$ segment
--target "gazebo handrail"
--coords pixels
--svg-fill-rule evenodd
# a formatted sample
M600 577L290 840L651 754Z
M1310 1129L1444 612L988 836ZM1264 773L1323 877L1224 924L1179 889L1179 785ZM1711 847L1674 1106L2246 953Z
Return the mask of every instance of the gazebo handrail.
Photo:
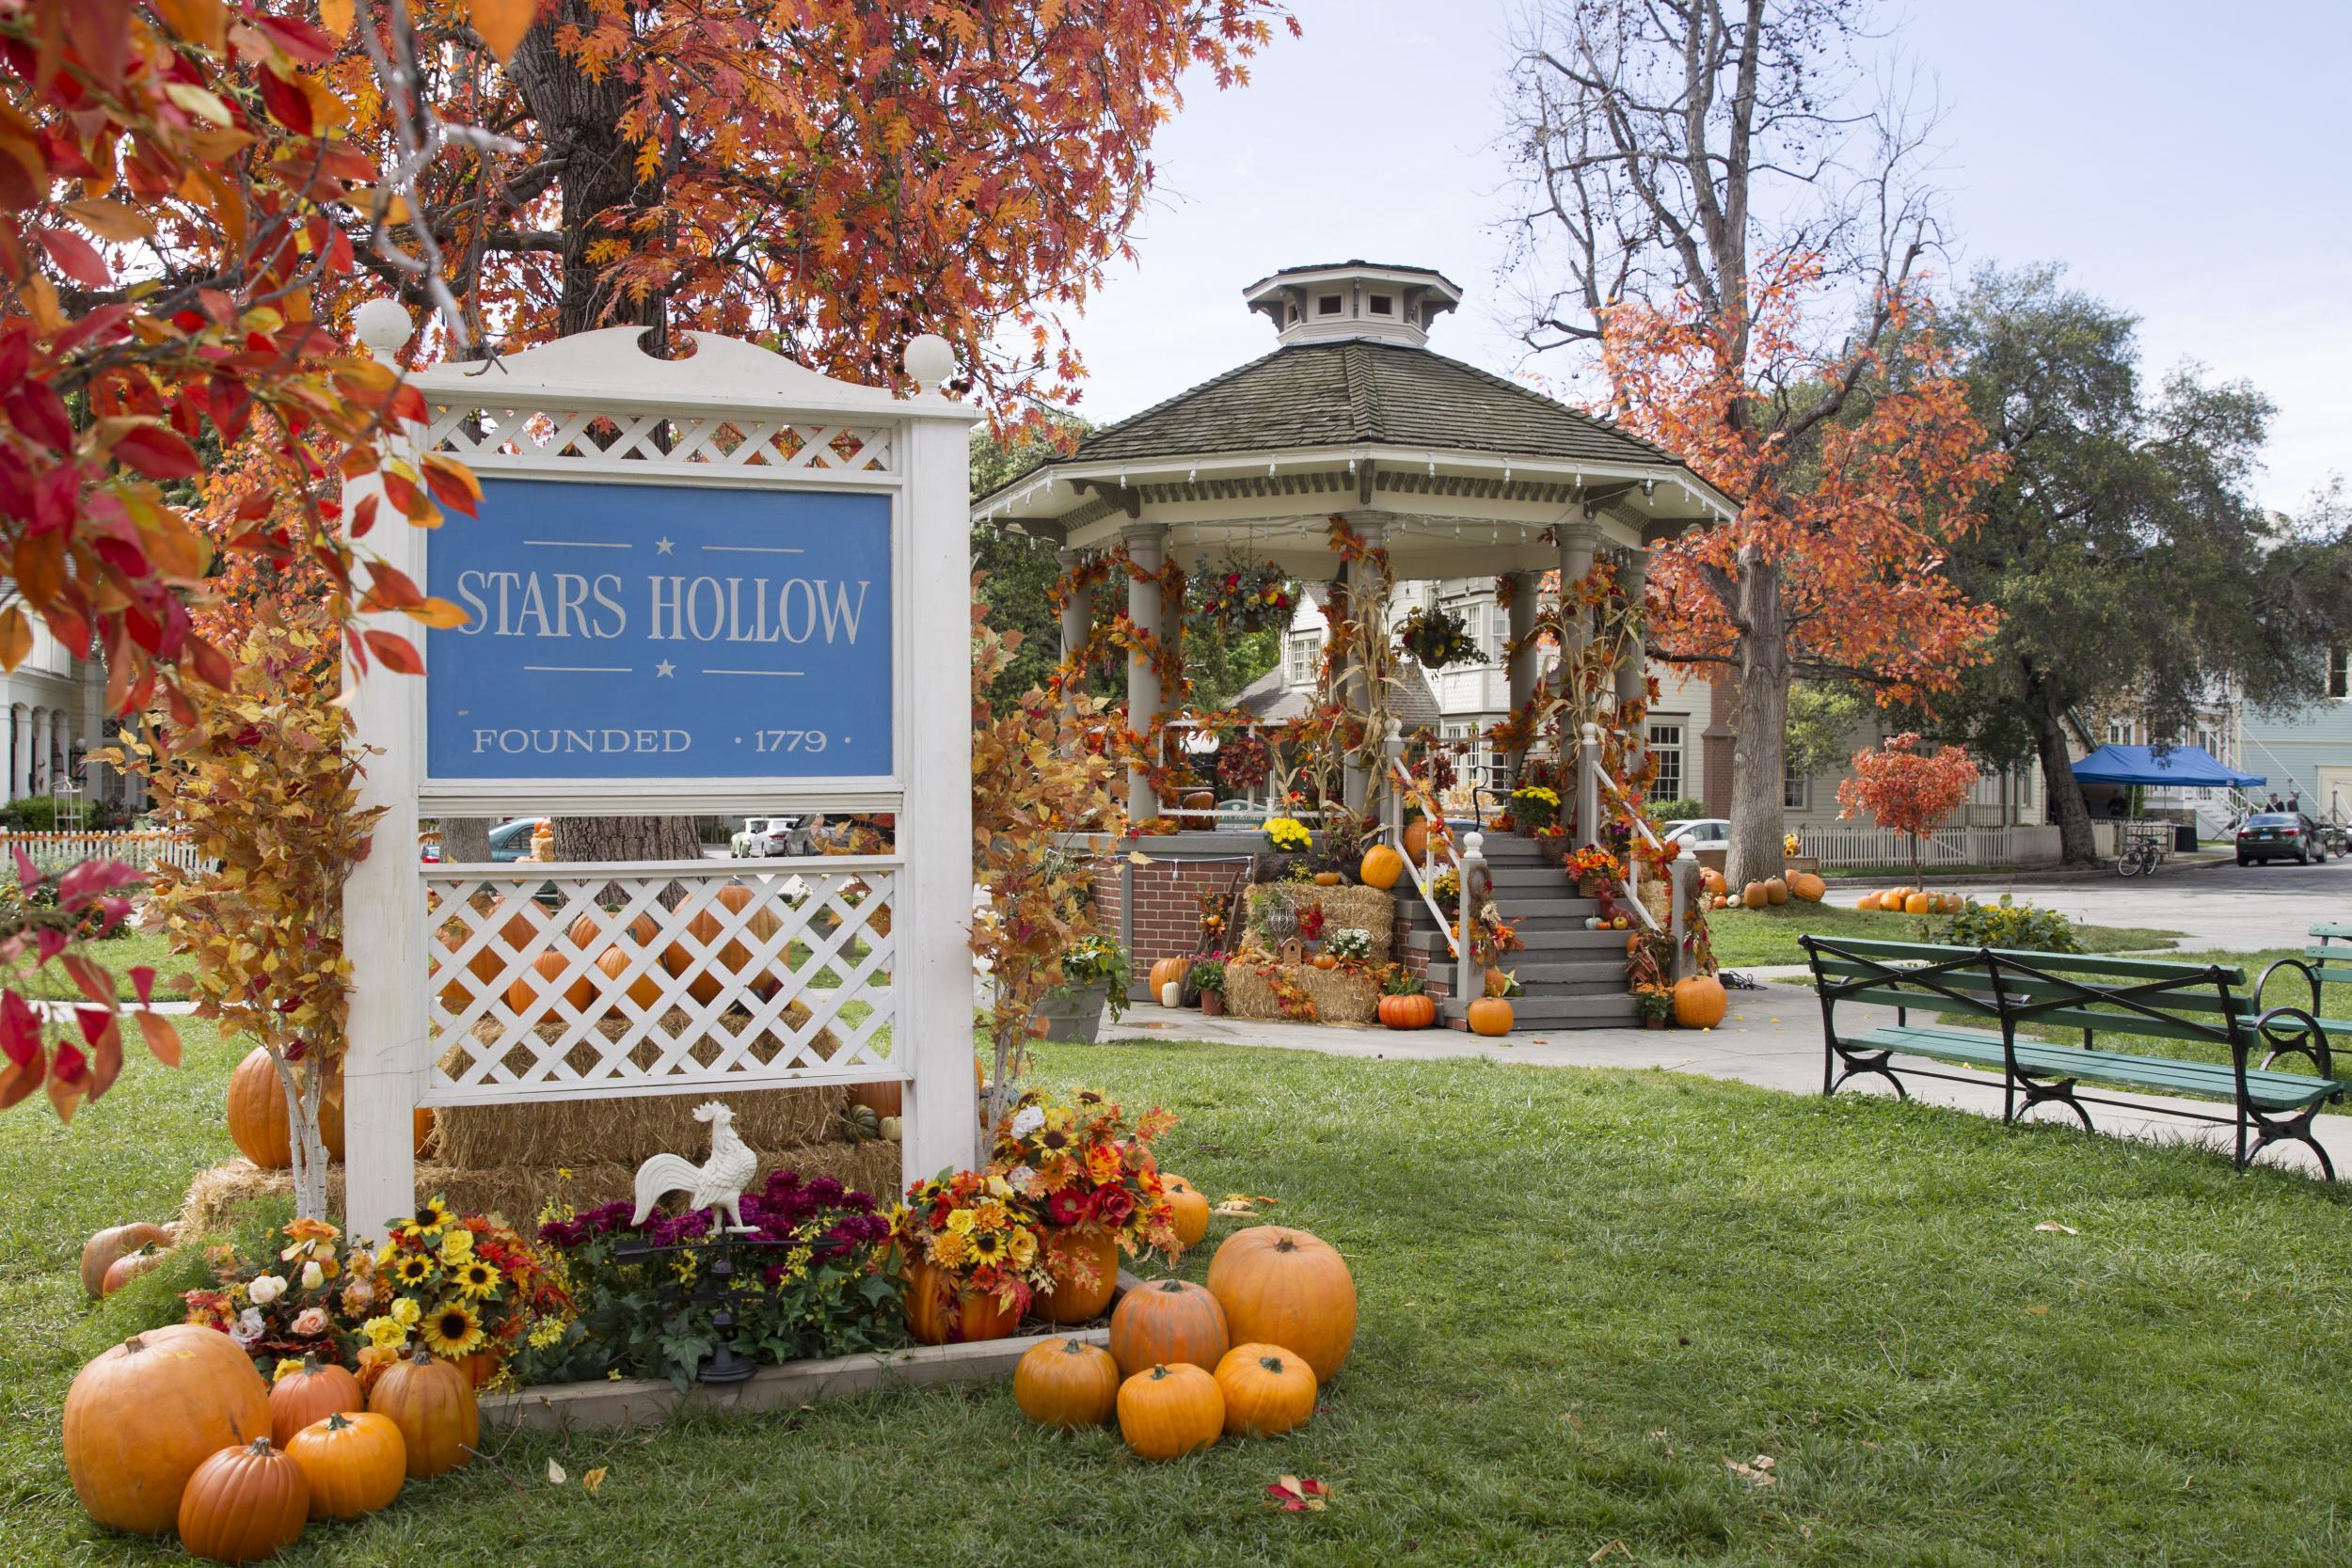
M1465 895L1459 858L1454 855L1450 840L1433 832L1424 838L1424 852L1430 862L1427 875L1405 847L1401 818L1401 794L1395 789L1391 790L1391 821L1384 826L1384 834L1405 863L1415 888L1449 944L1450 956L1459 960L1465 948L1456 937L1453 925L1436 899L1433 892L1438 852L1442 847L1456 876L1458 910ZM1415 784L1400 756L1391 754L1389 760L1393 784L1407 792Z
M1599 764L1599 744L1597 725L1584 725L1585 752L1581 764L1592 778L1626 813L1634 829L1654 850L1663 847L1642 816L1617 784ZM1640 856L1629 854L1619 885L1632 910L1650 934L1660 934L1661 927L1640 895ZM1588 832L1591 841L1597 843L1597 821L1589 825Z

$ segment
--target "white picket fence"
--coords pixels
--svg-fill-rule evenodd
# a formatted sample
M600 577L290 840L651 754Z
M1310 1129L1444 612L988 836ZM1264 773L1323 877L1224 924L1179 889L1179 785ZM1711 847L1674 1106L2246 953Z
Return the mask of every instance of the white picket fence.
M2058 828L2051 825L1955 825L1936 830L1919 846L1918 856L1925 866L2028 866L2057 863L2061 855ZM1797 830L1802 854L1816 857L1824 868L1908 867L1915 852L1910 836L1879 826L1841 825L1834 827L1807 827ZM2103 820L2091 824L2101 857L2114 856L2117 823Z
M124 862L143 871L166 863L192 871L201 870L205 863L193 843L179 833L162 830L11 832L0 829L0 876L14 875L14 850L21 848L40 870L53 875L87 860L102 859Z

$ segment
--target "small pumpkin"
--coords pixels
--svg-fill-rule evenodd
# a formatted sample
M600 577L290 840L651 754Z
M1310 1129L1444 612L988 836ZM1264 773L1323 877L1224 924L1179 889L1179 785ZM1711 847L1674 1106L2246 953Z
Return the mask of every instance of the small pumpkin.
M227 1127L239 1150L257 1166L267 1170L289 1169L294 1162L291 1133L283 1090L275 1063L266 1048L255 1047L233 1070L227 1094Z
M100 1229L87 1241L81 1253L80 1273L82 1285L87 1296L96 1300L103 1294L105 1275L118 1259L147 1246L169 1247L176 1242L177 1226L134 1222Z
M1405 873L1405 860L1397 850L1384 844L1375 844L1365 851L1359 867L1359 879L1364 886L1382 891L1392 889Z
M271 1439L281 1449L289 1447L294 1437L304 1429L332 1414L360 1412L367 1408L365 1394L354 1373L338 1365L321 1363L315 1354L306 1354L301 1367L277 1378L270 1387Z
M229 1337L208 1327L176 1324L140 1334L103 1353L82 1368L68 1390L63 1411L63 1445L70 1479L85 1510L100 1526L152 1535L173 1528L183 1490L201 1462L218 1450L266 1436L270 1424L266 1386L249 1360Z
M1213 1445L1224 1430L1223 1396L1213 1375L1195 1364L1155 1365L1128 1378L1120 1386L1116 1406L1121 1435L1131 1449L1146 1460L1170 1460Z
M1101 1226L1048 1227L1043 1233L1042 1254L1053 1281L1050 1287L1034 1293L1030 1310L1048 1323L1065 1324L1088 1322L1100 1316L1109 1306L1117 1287L1119 1253L1116 1234Z
M1351 1350L1357 1325L1358 1299L1351 1273L1338 1250L1311 1233L1285 1227L1263 1226L1245 1228L1227 1238L1212 1259L1207 1277L1209 1288L1225 1308L1236 1342L1283 1346L1305 1359L1319 1383L1337 1374Z
M656 960L626 987L628 999L640 1008L649 1012L660 1008L664 989L660 978L663 966ZM606 977L608 992L618 992L623 975L639 956L626 947L615 945L605 949L596 959L596 968Z
M1337 967L1338 960L1336 957L1327 952L1318 952L1311 960L1312 966L1318 970L1330 971Z
M1727 995L1720 979L1713 975L1693 974L1675 983L1672 995L1676 1022L1685 1028L1711 1028L1721 1023L1727 1013Z
M1105 1424L1115 1417L1120 1378L1117 1361L1104 1348L1071 1338L1043 1340L1025 1353L1017 1365L1013 1381L1016 1404L1032 1422L1067 1429Z
M1753 880L1745 884L1740 895L1740 902L1750 910L1763 909L1770 903L1769 892L1761 880Z
M877 1117L903 1116L903 1081L891 1080L850 1085L848 1091L851 1103L867 1107L872 1110Z
M961 1286L923 1259L908 1261L902 1305L910 1334L920 1342L933 1344L991 1340L1009 1337L1018 1322L1019 1310L996 1295Z
M1162 1196L1170 1209L1171 1222L1180 1250L1188 1250L1205 1238L1211 1212L1208 1199L1184 1178L1162 1172Z
M1111 1318L1109 1347L1124 1376L1131 1377L1156 1365L1188 1364L1205 1370L1216 1366L1231 1344L1225 1311L1217 1297L1200 1284L1169 1279L1152 1282L1122 1295Z
M435 1357L421 1347L414 1355L387 1367L374 1381L368 1396L368 1410L391 1419L403 1437L407 1476L423 1480L463 1466L471 1461L479 1437L479 1414L475 1392L467 1374L451 1362Z
M534 959L530 973L511 983L505 995L508 1007L518 1015L524 1013L546 992L560 985L572 959L561 952L549 950ZM563 998L574 1008L585 1013L593 1005L596 994L594 983L584 976L578 976L563 987ZM564 1015L552 1006L541 1017L541 1022L562 1022Z
M1253 1342L1234 1346L1220 1361L1213 1375L1224 1401L1224 1431L1230 1434L1266 1437L1278 1435L1305 1422L1314 1412L1319 1386L1313 1370L1303 1359L1279 1346Z
M1881 907L1881 894L1865 894L1856 899L1854 907L1857 911L1878 911Z
M1934 899L1928 894L1914 891L1904 898L1902 908L1904 913L1915 915L1934 912Z
M345 1520L384 1509L398 1497L406 1476L405 1446L398 1426L382 1414L337 1411L299 1431L285 1446L286 1454L300 1467L310 1487L310 1520Z
M262 1561L301 1538L310 1513L310 1487L302 1468L262 1436L248 1445L223 1448L204 1460L190 1477L177 1507L177 1528L182 1545L192 1555L230 1565Z
M167 1255L166 1249L150 1244L117 1259L108 1268L102 1283L101 1296L109 1296L135 1278L161 1264Z
M1766 879L1763 884L1768 904L1773 906L1782 906L1789 903L1790 892L1785 878L1775 877Z
M1189 959L1182 957L1164 958L1153 962L1149 972L1148 991L1151 998L1156 1002L1163 994L1164 986L1172 983L1182 986L1189 972Z
M1500 997L1483 997L1470 1003L1467 1012L1467 1022L1471 1032L1484 1037L1498 1037L1510 1033L1516 1020L1512 1005L1507 999Z
M1322 887L1336 887L1343 884L1343 877L1340 872L1327 870L1315 873L1313 879L1315 885Z
M1415 1030L1429 1027L1436 1020L1436 1002L1425 993L1418 993L1384 996L1379 1000L1377 1015L1379 1020L1386 1027L1400 1030Z
M1425 863L1430 831L1426 818L1417 816L1406 823L1402 833L1402 843L1405 856L1418 863Z

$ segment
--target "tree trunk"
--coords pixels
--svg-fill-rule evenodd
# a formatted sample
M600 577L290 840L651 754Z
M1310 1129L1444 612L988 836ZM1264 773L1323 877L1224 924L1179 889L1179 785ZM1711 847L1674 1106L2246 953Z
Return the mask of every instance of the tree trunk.
M1745 629L1738 643L1740 657L1730 837L1725 874L1727 884L1734 888L1784 874L1788 708L1790 679L1786 626L1782 618L1777 567L1744 553L1739 566L1739 621Z
M492 858L487 834L492 824L488 818L442 818L439 822L442 861L447 863L467 864L485 863Z
M2062 863L2080 866L2096 865L2099 860L2095 836L2082 790L2072 770L2067 736L2061 719L2039 694L2039 685L2028 673L2026 705L2032 720L2049 814L2060 830Z
M288 1106L292 1168L291 1173L295 1218L327 1220L327 1159L319 1124L325 1085L316 1053L308 1054L301 1062L291 1062L273 1049L270 1053Z
M627 817L558 817L553 820L554 853L559 862L693 861L701 859L702 851L693 816L630 816Z

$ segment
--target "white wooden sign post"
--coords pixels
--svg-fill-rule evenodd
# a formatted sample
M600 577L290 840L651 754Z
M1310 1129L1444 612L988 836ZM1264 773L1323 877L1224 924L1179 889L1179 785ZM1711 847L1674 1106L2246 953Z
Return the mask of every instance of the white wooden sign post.
M482 515L421 531L384 506L365 541L431 594L467 609L469 625L427 635L423 679L370 672L352 703L356 741L370 749L361 803L386 807L371 854L345 885L344 932L354 972L345 1078L346 1227L373 1237L414 1207L413 1108L904 1080L906 1179L970 1162L977 1147L972 1043L967 473L971 410L942 394L953 354L935 337L909 345L915 397L832 380L749 342L694 334L686 358L644 355L635 327L580 334L496 361L421 372L429 423L406 431L406 455L449 452L484 482ZM895 842L882 855L665 863L421 865L415 850L419 816L844 814L893 814ZM412 331L405 312L380 302L359 312L361 341L387 362ZM351 485L347 516L377 482Z

